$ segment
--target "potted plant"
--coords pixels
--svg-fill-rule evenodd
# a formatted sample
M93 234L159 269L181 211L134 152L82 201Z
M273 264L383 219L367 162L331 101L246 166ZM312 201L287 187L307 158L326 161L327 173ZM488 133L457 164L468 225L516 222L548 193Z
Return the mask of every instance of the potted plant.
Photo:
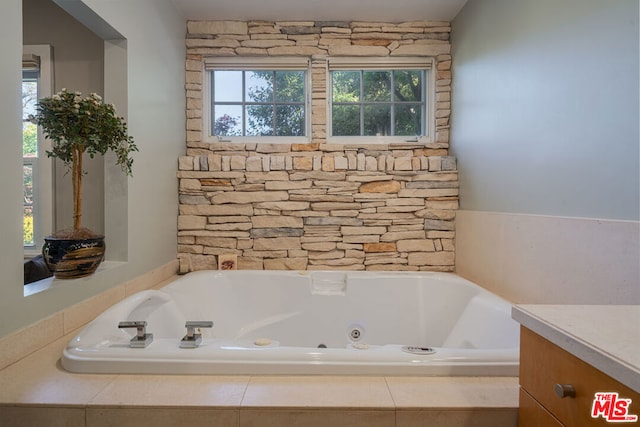
M131 176L133 160L130 156L131 152L138 150L132 137L127 135L127 127L123 117L117 116L113 105L104 103L99 95L92 93L84 98L80 92L72 92L62 88L62 91L50 97L40 99L36 108L36 114L29 117L30 121L42 127L43 134L52 141L52 149L46 152L48 156L59 158L71 172L73 187L73 228L59 231L45 238L43 249L43 256L47 265L57 278L76 278L92 274L104 258L105 245L104 236L97 234L82 226L82 177L86 173L83 169L83 158L86 153L92 158L97 154L105 155L109 150L116 154L116 162L127 176Z

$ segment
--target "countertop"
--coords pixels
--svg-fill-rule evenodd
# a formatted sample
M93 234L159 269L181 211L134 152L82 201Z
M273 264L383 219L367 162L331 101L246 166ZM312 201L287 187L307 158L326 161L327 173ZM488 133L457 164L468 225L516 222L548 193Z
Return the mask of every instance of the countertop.
M522 325L586 362L635 391L640 393L640 305L515 305L512 311L512 317Z

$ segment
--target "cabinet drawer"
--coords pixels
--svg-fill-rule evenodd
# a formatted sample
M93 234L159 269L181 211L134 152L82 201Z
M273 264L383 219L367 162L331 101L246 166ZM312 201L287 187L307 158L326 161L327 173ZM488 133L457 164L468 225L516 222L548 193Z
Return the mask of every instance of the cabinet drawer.
M590 416L596 392L617 392L620 398L632 399L628 414L640 415L640 394L621 384L612 378L526 328L522 327L521 333L520 384L530 395L564 424L570 426L611 425L602 417L594 419ZM554 384L571 384L575 390L575 397L558 397L554 391Z
M519 396L518 427L564 427L558 420L536 401L522 388L520 388Z

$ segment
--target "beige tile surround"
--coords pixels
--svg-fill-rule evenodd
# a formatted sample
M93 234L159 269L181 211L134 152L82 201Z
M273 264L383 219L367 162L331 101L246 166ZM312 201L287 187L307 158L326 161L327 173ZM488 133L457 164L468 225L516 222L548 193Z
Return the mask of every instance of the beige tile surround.
M517 426L518 379L514 377L447 377L297 376L140 375L75 374L65 371L60 364L60 356L64 347L80 328L99 313L126 295L146 288L162 286L178 267L175 262L140 278L99 295L0 340L0 426L14 427L49 426L81 427L114 426L124 427L203 426L369 426Z
M640 222L636 221L579 218L500 212L490 212L458 210L456 214L456 273L461 276L516 304L552 304L589 305L614 304L618 305L640 304Z

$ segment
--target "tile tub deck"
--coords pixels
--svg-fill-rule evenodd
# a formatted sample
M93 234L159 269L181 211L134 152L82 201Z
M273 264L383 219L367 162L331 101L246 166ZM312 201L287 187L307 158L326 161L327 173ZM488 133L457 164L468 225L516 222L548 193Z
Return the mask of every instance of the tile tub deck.
M386 377L364 376L254 376L74 374L63 370L59 362L61 351L76 332L72 332L0 371L0 426L68 426L89 427L113 425L128 426L279 426L283 425L318 426L407 426L432 425L515 426L517 422L518 382L517 377Z

